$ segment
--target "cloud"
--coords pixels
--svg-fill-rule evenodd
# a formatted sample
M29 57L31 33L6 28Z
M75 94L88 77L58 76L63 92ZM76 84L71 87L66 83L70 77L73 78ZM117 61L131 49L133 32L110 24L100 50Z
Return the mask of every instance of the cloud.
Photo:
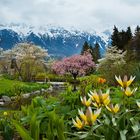
M116 25L120 27L125 27L139 24L140 14L140 1L138 0L103 0L50 0L1 0L0 3L0 13L1 24L4 23L24 23L32 25L45 25L50 24L64 26L64 27L73 26L77 28L81 28L86 30L93 29L97 30L102 29L108 28L111 26Z
M138 0L123 0L122 2L126 4L131 5L131 6L133 5L137 6L135 5L140 5L140 1Z

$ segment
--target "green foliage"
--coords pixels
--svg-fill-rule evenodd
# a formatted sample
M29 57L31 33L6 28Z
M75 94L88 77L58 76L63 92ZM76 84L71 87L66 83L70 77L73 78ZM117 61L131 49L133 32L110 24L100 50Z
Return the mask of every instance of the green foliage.
M46 81L46 73L38 73L35 77L35 81Z
M90 51L90 47L87 41L85 41L83 45L83 47L81 51L82 56L85 52Z
M63 105L68 106L72 109L75 109L78 104L80 104L80 97L81 93L82 92L78 91L73 92L72 87L73 86L69 86L67 90L65 91L67 92L65 92L61 94L60 93L60 98L63 100L62 105L65 106Z
M25 57L22 61L22 68L20 72L22 77L22 80L28 82L30 82L34 80L35 75L37 75L38 73L42 73L46 70L45 69L42 63L37 61L36 59L36 61L31 59L32 58L27 58L26 60Z
M42 89L42 88L46 89L50 86L47 84L31 83L23 82L15 80L11 80L3 78L1 78L0 81L0 88L1 86L0 91L0 95L14 96L24 94L22 93L27 93L38 90Z
M98 63L98 59L102 58L101 57L100 52L100 47L98 43L96 41L96 43L93 49L92 48L92 52L93 60L96 62L94 63Z
M91 45L90 46L86 40L81 51L82 56L85 52L89 52L92 56L94 62L97 63L98 63L98 59L102 58L101 57L100 52L100 47L98 43L96 41L96 43L93 48Z
M137 27L135 33L135 34L132 39L129 43L127 47L128 52L127 55L129 57L128 62L131 61L135 61L133 60L138 61L140 60L140 58L139 54L140 50L139 52L140 38L140 32L139 27Z
M50 113L47 109L47 104L45 99L41 97L37 97L35 98L34 98L30 106L26 107L22 107L21 114L22 112L22 115L19 121L21 122L14 121L13 119L13 124L21 137L26 140L29 136L30 139L37 140L43 140L43 138L45 138L49 140L65 140L64 130L65 130L64 124L63 117L59 117L55 112L56 111L50 111ZM25 128L26 125L26 130Z
M62 76L63 75L50 74L46 74L47 80L49 81L62 82L68 82L73 80L71 76L70 75L66 75Z
M1 64L0 64L2 74L3 73L9 73L13 76L7 78L18 78L23 81L27 81L29 82L33 81L36 74L39 73L44 72L46 69L46 61L45 59L48 54L47 55L47 50L44 49L38 46L32 44L26 43L18 43L20 44L16 44L11 50L7 51L3 51L3 53L1 54L4 59L1 60Z
M102 88L103 88L107 85L105 84L103 84L99 83L98 78L99 80L100 75L89 75L91 76L87 76L79 78L80 82L80 86L79 84L80 88L80 90L83 95L87 93L91 90L95 88L97 89Z
M127 71L129 71L128 74L131 75L135 75L136 77L136 79L137 83L140 79L140 63L135 61L132 61L128 63L126 67Z
M46 134L48 139L51 140L55 140L56 139L61 140L65 140L65 137L63 132L64 128L63 118L59 118L55 113L54 111L49 113L49 117L48 128Z
M15 78L15 76L7 74L3 74L3 78L11 80L14 80Z
M16 129L20 135L22 139L27 140L33 140L28 131L17 122L14 120L12 122Z
M111 103L120 105L120 111L116 114L108 111L105 106L102 106L102 110L96 122L91 126L86 126L81 130L74 128L72 122L72 118L75 118L78 112L77 110L80 109L85 110L85 108L82 104L80 98L81 96L85 95L88 97L87 93L91 90L97 89L102 89L103 94L109 86L105 84L99 84L98 81L99 76L95 75L88 76L79 78L80 82L80 86L78 90L74 92L71 86L68 86L68 89L57 97L48 97L45 99L42 97L37 97L33 99L30 105L20 107L22 109L18 111L9 112L10 116L6 116L2 115L3 111L0 115L0 128L1 134L5 139L9 140L16 139L16 137L21 138L27 140L63 140L68 139L77 140L81 139L86 140L132 140L139 140L140 134L140 108L139 110L135 102L140 99L140 94L139 96L140 89L139 87L137 92L133 96L129 97L124 97L124 93L120 88L115 86L109 87L110 91L110 95ZM140 85L137 82L133 87L133 88ZM95 110L95 106L91 105L92 109Z
M139 126L140 124L138 123L134 123L134 124L133 126L131 120L132 120L136 117L134 116L133 115L133 111L130 110L130 111L123 112L123 111L118 114L119 115L112 116L106 113L104 116L104 119L103 124L100 128L100 132L101 130L105 138L105 140L109 140L111 137L111 140L116 140L120 139L121 140L133 139L137 138L135 139L137 140L139 136L138 134L139 128L140 130ZM132 129L133 128L135 129Z
M114 85L115 83L115 78L114 80L115 75L122 75L120 76L127 74L125 75L129 74L127 73L128 71L126 70L129 70L124 68L127 66L125 59L126 52L121 51L123 50L119 50L115 47L109 47L107 50L107 51L104 58L100 59L99 64L97 70L103 77L107 80L108 84Z
M122 30L123 31L118 31L118 28L115 26L114 25L113 33L111 37L112 41L112 46L117 46L117 48L122 50L126 50L126 46L127 46L129 42L132 38L131 28L129 26L126 31Z
M0 137L1 135L4 139L5 140L12 140L12 138L14 135L14 130L12 126L11 125L11 116L6 112L4 113L7 113L5 116L3 111L0 111Z
M125 51L127 50L127 63L129 63L131 61L139 61L140 59L139 53L140 53L139 49L140 43L140 30L138 25L136 28L135 33L136 34L132 35L131 29L129 26L126 31L122 30L123 31L119 31L117 27L115 25L113 31L111 38L112 40L112 46L116 46L117 48L122 50Z
M115 113L108 111L108 109L104 106L100 107L102 108L102 111L98 120L93 125L84 127L82 130L76 130L72 133L67 133L74 139L89 139L92 137L93 139L112 140L131 140L129 139L139 140L140 134L139 136L140 130L140 119L138 116L140 115L140 111L136 105L136 102L139 98L139 88L137 92L133 94L129 97L125 95L124 90L121 90L121 88L115 87L110 87L110 95L111 103L115 104L119 104L121 106L119 112ZM82 119L82 118L80 115L80 119ZM101 96L100 94L97 95Z

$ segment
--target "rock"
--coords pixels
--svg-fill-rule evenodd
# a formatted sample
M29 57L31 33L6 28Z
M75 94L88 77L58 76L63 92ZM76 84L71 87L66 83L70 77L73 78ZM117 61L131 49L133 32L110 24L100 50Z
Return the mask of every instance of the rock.
M51 86L46 90L49 91L53 91L53 87Z
M4 105L4 101L3 103L1 100L0 105Z
M33 94L40 94L40 91L38 90L36 91L34 91Z
M11 99L12 101L16 100L17 97L16 96L12 96Z
M62 88L60 89L64 89L66 86L66 82L48 82L53 88L54 89L56 90Z
M41 89L42 92L45 92L45 89Z
M45 89L45 92L47 92L47 89Z
M31 94L29 93L25 94L23 94L22 97L25 98L29 98Z
M7 96L2 96L3 101L6 102L11 102L11 98Z

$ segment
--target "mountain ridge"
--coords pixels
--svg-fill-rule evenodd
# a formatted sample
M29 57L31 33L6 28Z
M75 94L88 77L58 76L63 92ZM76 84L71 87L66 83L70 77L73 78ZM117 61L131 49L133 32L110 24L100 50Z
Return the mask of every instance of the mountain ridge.
M103 54L110 42L110 36L111 34L109 30L107 30L101 33L97 33L96 31L89 31L91 32L74 29L75 28L66 29L62 27L50 26L42 26L38 27L23 25L0 25L0 47L4 48L4 50L9 49L10 49L15 45L18 43L26 42L35 44L40 46L48 50L48 54L56 56L61 57L69 56L75 54L80 53L83 43L86 41L93 46L97 42L99 42L101 54L102 52Z

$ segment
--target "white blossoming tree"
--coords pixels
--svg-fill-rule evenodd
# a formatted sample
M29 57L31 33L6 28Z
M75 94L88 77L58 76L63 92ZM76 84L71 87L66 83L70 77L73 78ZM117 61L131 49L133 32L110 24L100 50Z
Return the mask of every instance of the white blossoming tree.
M47 56L48 55L47 50L44 49L38 46L31 44L25 43L21 43L19 44L18 44L10 50L8 50L3 53L3 57L5 58L6 64L10 64L10 67L13 71L13 73L18 73L21 79L25 81L29 81L33 80L33 77L39 72L44 72L45 68L45 63L46 63L45 59ZM9 65L8 66L9 68Z
M126 50L124 53L122 50L118 50L117 47L113 46L114 47L109 47L107 48L105 56L101 59L99 59L99 64L97 70L99 72L109 81L107 82L113 82L109 80L114 79L114 76L119 74L120 75L125 73L125 71L124 67L126 64L125 58L126 54Z

